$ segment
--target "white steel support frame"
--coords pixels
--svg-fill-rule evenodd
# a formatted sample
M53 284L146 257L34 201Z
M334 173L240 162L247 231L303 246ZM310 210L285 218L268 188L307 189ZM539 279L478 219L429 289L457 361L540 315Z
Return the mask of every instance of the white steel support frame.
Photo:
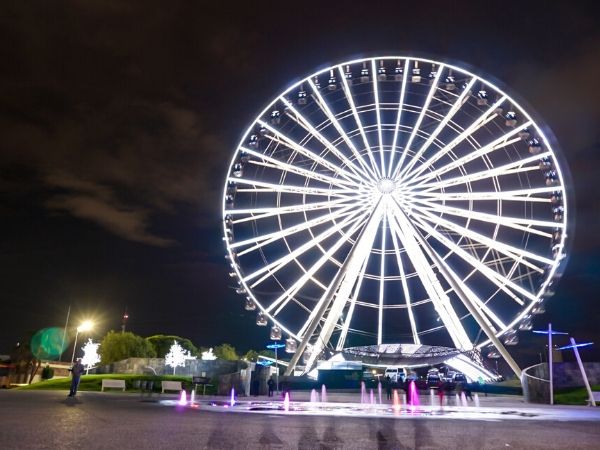
M306 328L302 336L302 340L297 349L286 371L286 375L290 375L297 364L299 359L304 352L313 334L322 320L335 295L335 300L328 313L319 335L311 347L311 354L306 365L305 372L309 371L316 358L321 352L331 336L335 325L339 319L344 306L348 299L349 294L356 281L360 268L364 263L365 258L367 257L375 237L382 213L382 203L379 201L374 211L349 254L320 301L320 307Z
M414 344L420 344L426 334L445 328L455 347L465 351L493 344L517 375L521 371L499 339L520 323L556 278L568 234L565 176L543 128L500 87L454 65L421 58L394 56L354 60L333 66L306 77L274 98L247 130L231 162L224 189L223 230L232 274L245 294L270 321L299 343L285 374L291 374L303 353L311 349L306 370L311 368L334 334L340 332L334 349L343 350L349 334L357 332L372 336L377 344L385 343L388 330L387 314L405 314ZM361 308L373 308L377 317L368 330L359 328ZM474 342L464 327L472 319L486 338ZM424 72L428 66L434 73L420 81L411 80L410 70L418 64ZM402 68L402 76L378 78L378 66ZM490 103L483 105L475 100L476 85L488 91ZM505 122L503 111L516 111L517 124ZM457 79L455 87L447 87L443 79L448 73ZM510 315L503 311L496 299L512 304ZM540 148L528 148L528 135L539 140ZM369 80L354 75L364 68L369 69ZM441 326L431 324L431 314L438 314ZM293 101L301 90L306 101ZM559 211L550 213L559 196ZM322 82L332 76L335 86ZM265 299L259 290L272 291Z

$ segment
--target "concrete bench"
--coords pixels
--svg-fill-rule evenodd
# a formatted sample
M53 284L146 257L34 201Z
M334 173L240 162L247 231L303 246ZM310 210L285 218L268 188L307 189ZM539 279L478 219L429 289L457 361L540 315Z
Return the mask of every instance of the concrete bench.
M181 381L163 381L161 382L162 388L162 392L163 394L166 390L171 391L178 391L178 392L182 390L182 385Z
M102 384L101 391L103 392L105 388L113 388L122 389L124 392L126 389L125 380L115 379L104 379L102 380Z

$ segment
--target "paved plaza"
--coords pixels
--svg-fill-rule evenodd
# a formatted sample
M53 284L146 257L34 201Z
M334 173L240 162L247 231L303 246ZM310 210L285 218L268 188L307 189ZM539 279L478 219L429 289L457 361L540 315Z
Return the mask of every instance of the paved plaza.
M0 391L0 446L5 449L27 448L78 449L196 448L215 449L477 449L497 449L516 448L539 449L559 448L570 449L596 449L600 440L600 412L596 409L581 407L560 407L551 414L548 407L530 409L513 398L490 397L481 399L481 409L494 408L506 411L538 411L530 416L513 414L504 418L456 419L439 417L433 418L406 415L400 418L358 417L279 413L247 414L201 404L200 408L183 408L167 404L175 395L158 395L149 399L135 394L82 392L74 399L67 399L64 391L12 391ZM347 394L329 394L332 401L347 401ZM294 396L299 400L306 393Z

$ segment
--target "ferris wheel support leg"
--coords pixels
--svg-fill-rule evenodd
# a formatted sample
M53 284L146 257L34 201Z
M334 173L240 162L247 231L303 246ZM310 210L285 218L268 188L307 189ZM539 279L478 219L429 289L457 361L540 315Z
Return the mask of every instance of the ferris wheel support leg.
M353 246L342 266L330 284L324 295L324 300L316 314L304 333L303 338L291 360L285 372L286 377L291 375L301 356L304 352L312 336L340 287L347 279L347 275L350 268L355 265L356 257L363 253L363 248L366 245L360 245L367 240L369 245L373 242L372 241L373 228L376 229L381 219L381 201L380 201ZM317 347L322 349L326 342L323 342L326 335L328 340L331 334L324 328L330 328L329 325L332 321L331 331L336 322L331 320L334 316L334 310L342 311L337 304L341 301L345 302L348 300L339 294L335 304L336 308L332 307L329 315L316 343ZM311 359L307 365L307 372L317 356L318 351L313 350ZM361 259L359 267L363 264Z
M445 264L437 253L431 251L429 253L437 265L439 269L462 302L471 314L480 327L485 333L519 379L521 379L522 371L491 328L487 321L476 307L470 300L467 294L462 288L455 278L447 269Z

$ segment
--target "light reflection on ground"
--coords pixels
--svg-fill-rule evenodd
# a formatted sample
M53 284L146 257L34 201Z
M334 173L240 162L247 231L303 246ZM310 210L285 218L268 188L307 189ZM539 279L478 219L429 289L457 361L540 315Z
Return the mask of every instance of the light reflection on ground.
M427 405L415 407L404 405L400 408L385 404L290 402L289 411L285 411L283 401L237 401L233 407L229 401L212 400L197 402L193 404L188 403L184 406L179 405L178 400L161 400L159 404L185 409L218 412L227 412L260 414L327 416L366 417L403 419L414 418L433 418L475 420L486 420L490 421L512 419L518 419L572 421L600 421L600 411L596 408L558 406L550 407L521 406L516 408L462 406L447 406L441 407Z

